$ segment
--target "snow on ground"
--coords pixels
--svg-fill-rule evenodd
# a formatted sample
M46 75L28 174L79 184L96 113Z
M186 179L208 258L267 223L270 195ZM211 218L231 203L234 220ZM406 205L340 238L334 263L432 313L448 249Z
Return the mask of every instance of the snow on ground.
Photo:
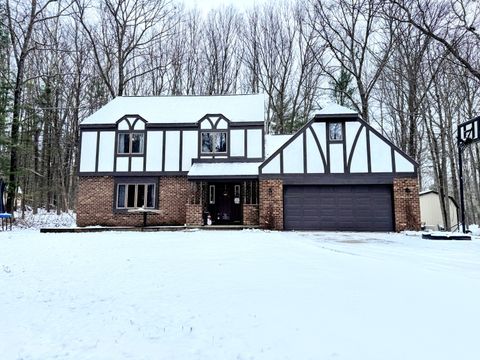
M48 211L39 207L37 214L33 214L34 211L28 210L23 213L23 215L21 211L15 211L15 221L13 227L21 229L39 229L43 227L76 227L76 214L72 211L67 212L63 212L59 215L54 211Z
M347 233L299 233L252 231L198 231L143 233L121 232L70 234L46 234L26 230L0 233L0 359L6 359L325 359L410 359L479 359L480 297L480 239L469 241L427 241L419 237L395 234Z

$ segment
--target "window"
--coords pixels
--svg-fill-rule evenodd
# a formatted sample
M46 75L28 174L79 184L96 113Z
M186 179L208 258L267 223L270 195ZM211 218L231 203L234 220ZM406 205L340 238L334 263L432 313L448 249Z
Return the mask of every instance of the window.
M118 133L118 143L117 152L120 154L143 154L144 150L144 133Z
M201 153L227 153L227 132L201 132Z
M210 185L209 188L209 204L215 204L215 185Z
M120 209L135 208L141 207L150 208L155 208L155 184L117 184L117 198L116 207Z
M330 123L329 126L329 140L332 141L341 141L343 140L342 123Z

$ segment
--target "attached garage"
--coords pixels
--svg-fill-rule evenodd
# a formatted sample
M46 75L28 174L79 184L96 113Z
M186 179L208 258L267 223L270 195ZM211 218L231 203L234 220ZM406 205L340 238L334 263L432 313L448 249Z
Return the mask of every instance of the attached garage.
M394 231L392 185L289 185L284 187L284 226L286 230L370 231Z
M264 161L259 167L260 205L260 223L275 229L298 230L355 231L401 231L407 229L420 229L420 214L418 180L418 164L382 134L360 118L357 112L337 105L332 105L324 108Z

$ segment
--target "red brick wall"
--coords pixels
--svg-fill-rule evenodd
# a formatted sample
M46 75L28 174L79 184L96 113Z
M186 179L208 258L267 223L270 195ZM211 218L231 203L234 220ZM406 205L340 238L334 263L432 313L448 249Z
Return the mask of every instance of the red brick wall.
M394 203L395 223L395 231L412 230L420 230L421 219L420 214L419 187L418 180L417 178L399 178L394 179L393 190Z
M283 181L278 179L272 180L259 180L259 200L260 198L259 211L260 215L259 220L261 226L266 228L279 230L283 230Z
M243 224L246 225L258 225L259 223L259 206L257 205L247 204L243 204Z
M202 211L203 207L201 204L187 204L186 207L186 224L189 225L199 226L203 225L203 215Z
M139 214L118 213L114 213L113 209L114 205L114 178L110 176L88 176L90 177L79 177L77 200L77 226L84 226L100 225L107 226L138 226L143 224L143 215ZM186 208L188 188L187 178L183 176L172 176L170 177L160 177L157 192L159 208L162 212L161 214L151 214L147 216L147 225L175 224L182 225L186 223Z

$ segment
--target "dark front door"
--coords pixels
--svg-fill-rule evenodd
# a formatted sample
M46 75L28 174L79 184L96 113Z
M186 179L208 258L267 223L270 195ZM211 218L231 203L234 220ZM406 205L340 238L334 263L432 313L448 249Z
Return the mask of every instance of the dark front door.
M390 231L394 230L393 215L392 187L388 185L343 185L339 186L284 186L284 206L285 228L289 230L333 230L356 231Z
M242 218L241 189L241 185L237 183L209 183L209 204L208 208L212 219L213 224L241 224Z

